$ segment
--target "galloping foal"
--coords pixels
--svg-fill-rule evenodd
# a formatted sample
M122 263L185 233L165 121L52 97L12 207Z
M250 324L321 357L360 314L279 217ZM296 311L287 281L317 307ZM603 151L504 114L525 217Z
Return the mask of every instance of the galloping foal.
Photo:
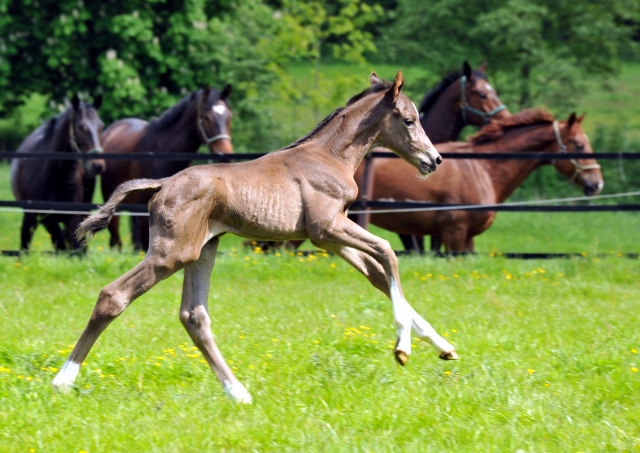
M400 364L405 365L411 352L411 329L435 348L441 359L454 360L458 358L454 348L437 333L406 301L400 284L397 260L388 242L373 235L348 219L346 211L358 194L353 174L368 150L375 145L387 147L414 166L425 176L437 168L442 159L421 127L416 106L401 92L403 77L399 70L393 83L383 82L373 72L370 77L371 86L348 102L346 108L338 108L309 134L286 148L249 162L191 167L171 177L159 180L134 180L122 184L103 207L80 225L77 234L88 242L94 233L106 227L116 208L126 195L135 191L152 190L156 192L149 203L150 221L150 246L148 254L136 267L102 289L90 320L72 352L53 382L55 388L66 390L73 384L82 363L97 338L128 305L159 282L181 269L185 269L180 319L195 344L201 351L229 395L236 402L250 403L251 397L229 368L216 345L211 332L207 304L211 274L220 237L228 232L250 239L267 240L310 239L315 246L334 252L351 264L392 300L397 338L395 356Z

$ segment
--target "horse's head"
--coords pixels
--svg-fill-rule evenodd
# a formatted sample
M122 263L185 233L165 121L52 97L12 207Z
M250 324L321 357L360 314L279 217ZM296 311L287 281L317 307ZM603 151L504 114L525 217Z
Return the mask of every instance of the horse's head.
M212 153L219 154L229 154L233 153L233 149L231 141L231 125L232 113L229 106L228 98L232 90L232 86L228 84L221 93L207 86L202 90L201 96L198 100L197 118L199 135L203 143L207 145Z
M473 70L467 61L464 61L463 68L463 74L460 79L460 93L461 99L460 104L462 117L465 123L480 127L487 124L493 119L500 119L509 116L510 114L506 107L501 101L493 87L488 82L486 75L486 66L484 62L478 70Z
M427 136L420 123L418 110L413 102L405 95L401 91L404 81L401 71L398 72L393 83L385 93L379 106L382 110L380 122L381 126L380 133L377 139L382 145L390 149L406 161L418 169L421 175L425 176L436 170L437 166L441 163L442 158ZM381 81L374 72L370 77L371 85L381 84Z
M86 154L98 154L103 152L100 139L102 134L103 124L97 112L102 103L102 94L95 97L93 105L82 101L75 94L72 99L72 107L69 125L69 140L70 146L74 152ZM102 159L83 160L83 170L90 176L94 176L103 172L106 167L106 162Z
M584 194L589 196L598 194L602 189L604 185L603 177L599 165L595 159L563 159L553 161L553 165L560 173L569 178L571 182L575 182L582 186ZM581 123L586 114L578 117L573 112L566 122L554 122L554 132L560 153L566 152L571 153L594 153L589 140L582 127Z

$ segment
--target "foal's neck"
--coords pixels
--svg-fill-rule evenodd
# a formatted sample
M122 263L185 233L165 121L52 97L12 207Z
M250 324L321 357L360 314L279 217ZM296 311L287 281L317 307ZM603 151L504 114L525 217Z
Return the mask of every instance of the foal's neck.
M548 163L554 156L550 156L549 161L539 160L516 160L512 159L498 160L485 160L484 167L492 181L497 203L502 203L514 192L531 173L541 166ZM473 147L473 152L494 152L498 153L521 152L547 152L551 154L554 148L555 140L550 124L533 127L528 131L514 132L507 132L508 136L493 142Z
M455 82L440 95L434 104L420 119L421 124L425 132L433 144L458 140L461 132L465 125L461 113L460 103L461 101L459 82Z

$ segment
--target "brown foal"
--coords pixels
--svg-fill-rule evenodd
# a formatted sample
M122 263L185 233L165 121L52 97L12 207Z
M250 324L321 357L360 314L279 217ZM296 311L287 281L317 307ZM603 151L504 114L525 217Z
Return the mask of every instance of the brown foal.
M351 264L392 301L397 338L394 357L404 366L411 352L411 330L434 347L442 359L458 359L455 350L406 302L400 283L397 259L388 242L373 235L347 218L346 211L358 194L353 174L368 150L375 145L385 146L395 152L425 175L433 172L442 159L422 129L415 105L400 91L404 82L400 71L393 83L382 82L373 72L370 77L371 86L348 102L346 107L337 109L309 134L286 148L250 162L192 167L168 178L157 180L135 180L122 184L103 207L79 226L78 235L89 241L95 232L106 227L117 206L128 193L149 190L156 191L149 203L150 221L150 245L148 254L137 266L102 290L88 324L72 352L53 382L54 387L65 391L72 385L87 354L98 337L129 304L159 282L181 269L185 268L180 320L233 400L248 403L252 398L229 368L216 345L211 331L207 303L211 275L220 238L227 232L251 239L266 240L310 239L314 245L333 252Z

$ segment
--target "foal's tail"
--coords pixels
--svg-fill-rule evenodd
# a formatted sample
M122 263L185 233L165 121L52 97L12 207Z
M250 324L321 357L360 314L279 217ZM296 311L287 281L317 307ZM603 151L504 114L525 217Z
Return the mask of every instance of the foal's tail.
M159 191L163 183L159 180L147 179L138 179L125 182L118 186L107 202L94 214L83 221L79 226L75 233L79 241L85 246L92 240L95 233L106 228L114 214L117 207L127 195L133 192L151 190Z

